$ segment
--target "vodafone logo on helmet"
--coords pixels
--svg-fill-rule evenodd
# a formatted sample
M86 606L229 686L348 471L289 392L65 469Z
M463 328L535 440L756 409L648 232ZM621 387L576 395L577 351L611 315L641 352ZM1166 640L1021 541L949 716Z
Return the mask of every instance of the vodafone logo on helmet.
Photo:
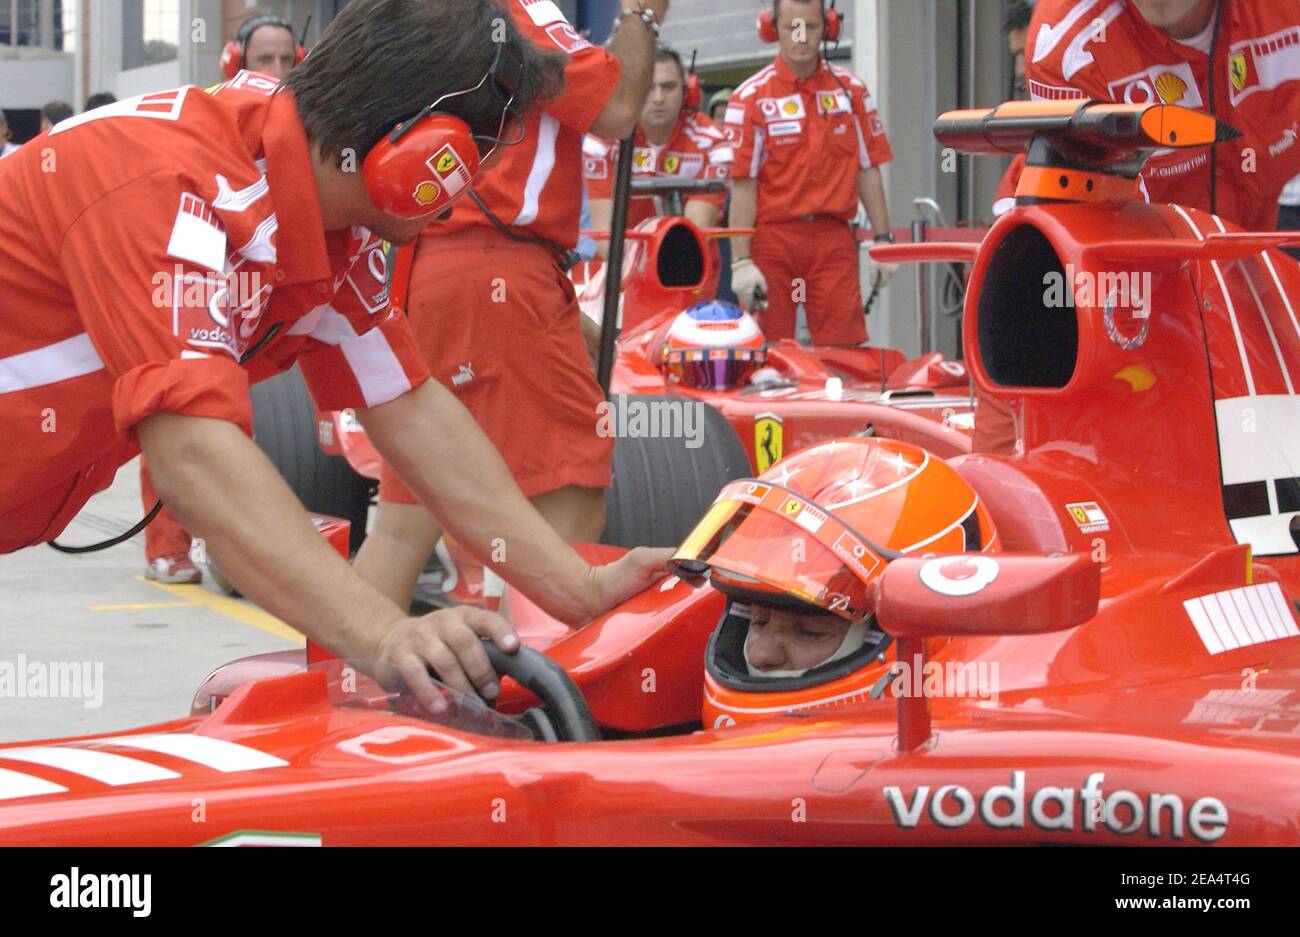
M929 561L920 568L919 575L922 583L931 590L942 595L956 597L971 595L983 590L997 577L999 570L998 562L990 557L974 555L970 556L941 557Z

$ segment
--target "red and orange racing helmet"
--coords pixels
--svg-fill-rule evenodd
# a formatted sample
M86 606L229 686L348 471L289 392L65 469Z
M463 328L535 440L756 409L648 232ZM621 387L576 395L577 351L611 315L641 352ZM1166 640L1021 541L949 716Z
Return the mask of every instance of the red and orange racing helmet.
M722 716L735 721L808 707L861 700L882 670L868 665L879 659L888 639L878 630L867 630L860 649L794 676L765 679L746 666L744 636L749 624L746 606L754 603L796 610L818 610L857 623L870 618L867 586L891 559L902 554L989 552L1001 549L994 523L975 491L952 467L919 447L891 439L844 438L795 453L758 478L731 482L673 556L672 567L685 578L707 575L712 585L732 598L706 653L706 727Z

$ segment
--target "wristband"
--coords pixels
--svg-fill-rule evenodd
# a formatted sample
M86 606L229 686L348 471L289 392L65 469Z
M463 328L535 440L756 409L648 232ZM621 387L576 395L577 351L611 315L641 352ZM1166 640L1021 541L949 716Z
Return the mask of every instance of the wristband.
M873 243L886 242L891 244L895 243L895 238L892 231L886 231L886 232L875 234L873 238Z
M623 19L629 17L638 17L658 40L660 29L655 12L651 9L643 9L623 8L616 18L616 29Z

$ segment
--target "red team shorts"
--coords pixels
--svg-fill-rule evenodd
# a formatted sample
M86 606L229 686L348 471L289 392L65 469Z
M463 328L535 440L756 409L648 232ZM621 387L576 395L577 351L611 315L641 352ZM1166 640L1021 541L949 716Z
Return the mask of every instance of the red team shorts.
M751 241L751 256L767 280L767 308L758 319L768 341L795 337L796 307L802 293L813 345L860 345L867 340L859 275L859 247L848 222L830 218L759 224Z
M573 485L602 489L610 485L613 440L597 435L598 407L604 399L590 367L580 327L580 313L572 283L547 247L515 241L493 230L471 229L419 239L407 302L409 321L431 375L458 396L496 447L525 495L531 497ZM379 501L414 505L419 501L386 463L381 471Z

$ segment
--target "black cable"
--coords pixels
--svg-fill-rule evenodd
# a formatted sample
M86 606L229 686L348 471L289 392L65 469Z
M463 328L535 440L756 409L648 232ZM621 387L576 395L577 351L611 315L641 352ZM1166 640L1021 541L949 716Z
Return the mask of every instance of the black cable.
M48 547L66 554L85 554L110 548L124 542L142 531L157 515L163 506L161 500L157 500L153 507L140 522L124 533L108 540L89 545L77 547L66 547L54 541L46 541ZM255 345L241 356L239 362L242 366L265 347L282 329L284 323L275 323Z
M543 246L558 254L561 260L561 265L566 273L582 260L581 256L575 251L544 238L518 234L500 220L487 206L478 194L471 188L468 193L469 197L479 208L494 227L508 237L516 241L535 244Z
M106 541L85 546L73 547L65 546L51 540L46 542L49 547L61 553L76 555L99 551L120 544L140 533L155 518L162 508L162 503L159 499L144 518L126 532Z

